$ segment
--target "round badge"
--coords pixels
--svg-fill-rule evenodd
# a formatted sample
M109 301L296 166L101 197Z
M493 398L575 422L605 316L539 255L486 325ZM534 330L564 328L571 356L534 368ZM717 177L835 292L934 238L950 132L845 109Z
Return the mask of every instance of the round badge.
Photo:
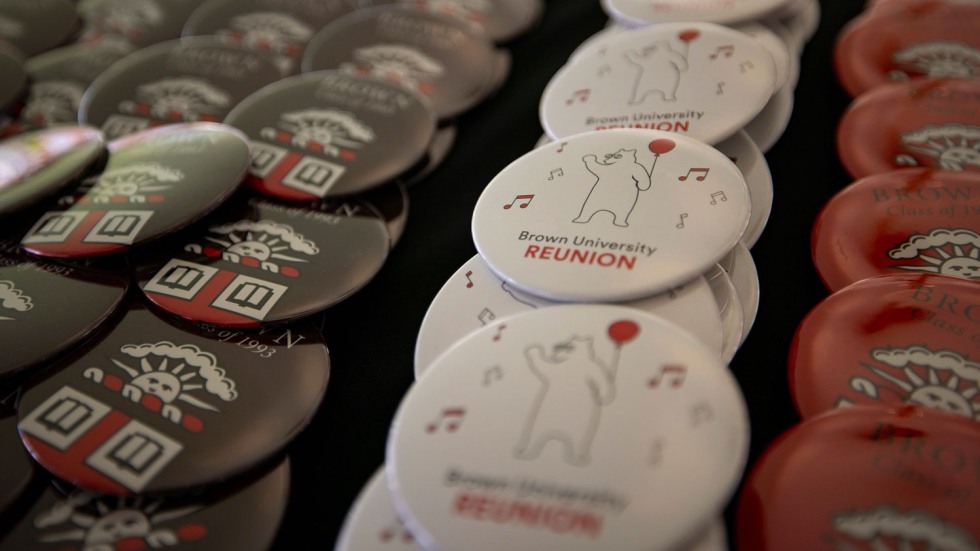
M941 413L911 407L897 410L881 408L856 408L835 412L805 422L781 437L756 465L742 492L737 515L736 548L769 551L790 549L876 551L911 549L977 549L980 533L976 512L980 504L975 466L980 459L980 425Z
M121 252L180 229L200 218L226 200L241 182L249 162L248 143L241 133L228 126L208 123L187 123L145 131L110 142L110 159L103 173L86 181L74 192L61 198L57 209L45 213L20 242L24 248L40 256L61 257L85 257Z
M34 468L18 437L16 412L0 405L0 463L3 467L0 471L0 514L6 513L7 509L23 494L32 479L34 472Z
M0 74L5 75L0 84L0 116L4 115L20 99L27 88L28 78L21 53L13 48L0 44Z
M718 265L705 272L705 278L715 298L716 307L720 314L722 325L723 342L721 356L722 360L727 363L731 361L743 340L744 318L743 308L735 287L728 273Z
M617 128L641 128L672 131L714 144L733 134L765 106L774 89L775 73L773 57L758 41L743 33L709 23L666 23L612 36L595 54L578 57L553 77L544 91L540 106L541 123L549 135L557 139L590 130Z
M741 345L747 337L756 319L760 300L760 284L756 265L747 246L741 242L717 264L728 274L735 288L743 316Z
M834 62L841 84L851 96L858 96L880 85L915 78L945 78L980 79L980 38L975 31L980 25L980 10L978 6L938 2L926 7L890 10L886 13L870 11L851 21L840 34L834 49Z
M374 474L363 489L349 512L337 541L335 551L383 551L395 549L406 551L425 551L408 530L395 511L382 468Z
M456 126L450 125L438 128L427 149L427 154L415 169L395 179L407 187L412 187L423 181L437 169L445 161L455 144L457 133Z
M854 178L862 178L869 175L907 167L936 168L946 170L980 172L980 82L951 79L921 79L909 82L880 86L856 99L841 117L837 132L837 148L843 165Z
M877 275L914 272L937 274L980 280L980 174L924 169L905 169L866 177L839 192L824 207L813 226L812 249L815 266L828 289L834 291L865 278Z
M791 0L785 7L771 14L772 18L785 26L795 38L795 51L802 51L803 47L815 34L821 19L821 9L819 0Z
M446 283L432 301L420 328L415 349L415 378L420 377L436 358L466 336L493 322L518 314L555 305L552 301L523 292L497 277L488 267L480 256L476 255L464 264ZM723 328L718 306L712 289L702 276L664 293L622 305L662 317L688 331L721 358L723 342Z
M185 319L229 327L255 327L261 324L279 323L309 315L324 309L348 297L370 281L383 265L390 248L390 241L385 222L372 210L355 201L329 202L315 206L283 205L253 197L225 207L199 227L175 237L174 243L156 254L154 260L140 267L138 276L143 291L149 300L164 310Z
M735 163L745 180L748 187L751 201L751 213L749 223L741 238L741 242L751 248L762 234L772 210L773 200L773 182L769 167L763 153L757 145L744 130L740 130L714 147Z
M795 88L787 86L776 91L762 110L744 126L744 130L757 145L763 153L767 153L778 141L786 130L793 112Z
M660 318L622 307L572 304L530 312L495 323L474 334L444 354L410 390L398 410L388 441L386 470L396 509L423 547L452 551L564 549L570 551L609 548L647 551L672 549L698 535L724 506L740 476L747 451L748 419L736 382L719 360L689 333Z
M790 384L797 407L803 417L808 418L836 407L911 404L939 409L980 422L980 368L976 353L980 339L980 287L976 282L936 275L890 275L866 279L835 293L816 306L797 328L789 357Z
M280 73L267 56L237 46L224 44L214 37L196 37L169 41L144 48L114 64L93 81L79 105L79 121L101 127L112 139L158 125L184 122L220 122L237 103L256 90L280 78Z
M401 4L413 6L460 19L478 28L492 40L498 44L507 42L528 31L542 16L545 3L539 0L375 0L370 4L375 5Z
M300 59L307 44L316 32L340 17L353 11L352 2L340 1L312 2L305 0L278 0L271 2L264 0L207 0L198 2L199 6L187 20L183 30L183 36L214 35L224 42L239 45L250 50L272 55L276 64L284 75L299 73Z
M83 41L97 39L110 38L127 42L138 48L178 38L185 21L201 2L196 0L81 0L77 8L85 23Z
M474 210L472 229L477 249L496 274L522 290L554 300L589 302L633 300L655 294L692 279L705 272L736 245L750 218L749 190L737 168L725 155L699 141L672 133L643 130L622 130L614 132L590 132L548 145L524 155L500 172L483 192Z
M241 551L263 551L270 548L284 514L288 498L290 479L288 461L282 461L279 466L258 478L252 477L232 487L210 488L205 492L186 497L170 496L159 498L106 496L75 488L59 488L64 484L50 484L0 542L0 551L43 551L54 549L69 551L172 549L191 551L205 551L217 549L235 549Z
M338 69L349 74L368 75L391 81L428 97L440 119L448 119L471 108L484 98L492 89L495 67L494 45L483 35L472 32L467 23L432 12L397 6L382 6L347 15L324 28L312 39L303 56L302 67L304 72L326 69Z
M5 40L13 45L29 58L68 42L80 27L80 21L73 2L66 0L0 0L0 40Z
M46 126L57 123L75 123L78 119L78 110L84 92L95 79L110 66L134 51L134 47L126 42L115 40L100 40L62 47L31 58L25 65L31 79L30 91L26 104L20 114L18 122L27 127Z
M436 118L429 102L419 95L398 85L370 77L348 75L334 71L323 71L292 77L269 85L240 102L225 118L225 123L239 128L249 137L252 159L248 183L263 194L287 200L314 200L325 197L358 193L378 186L405 172L423 158L435 132Z
M397 244L404 232L408 221L409 205L409 196L405 185L396 181L381 186L359 196L359 198L375 208L384 220L391 239L392 248Z
M41 366L90 335L121 305L130 281L125 270L96 270L54 263L10 251L11 247L0 255L0 321L5 329L0 334L0 346L3 350L3 361L0 365L0 380L31 366Z
M326 390L330 361L321 336L309 323L253 332L226 330L210 326L178 327L133 303L125 316L109 334L91 348L63 362L60 369L25 390L18 407L21 438L35 459L51 473L85 489L113 495L158 494L195 488L225 480L258 465L289 443L312 418Z
M665 0L657 2L651 2L644 0L601 0L601 4L606 13L624 24L635 26L678 21L703 21L726 24L742 22L761 18L787 5L791 0L743 0L736 2L720 0L704 2L688 0Z
M0 142L0 217L33 205L51 196L84 177L105 154L105 139L101 132L94 128L81 126L62 126L19 135Z

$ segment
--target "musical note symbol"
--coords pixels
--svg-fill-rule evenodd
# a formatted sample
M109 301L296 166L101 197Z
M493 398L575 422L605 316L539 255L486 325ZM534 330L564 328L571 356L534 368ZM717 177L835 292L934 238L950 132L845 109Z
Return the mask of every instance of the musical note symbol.
M651 388L658 388L660 384L666 376L670 375L671 388L680 388L683 384L686 377L686 367L678 364L668 364L662 366L658 375L650 379L648 386Z
M697 427L704 423L714 419L713 410L707 403L699 403L691 409L691 419L693 427Z
M471 271L467 271L469 272L466 272L465 276L468 281L466 285L467 288L471 288L475 285L474 284L472 280L471 277L474 273Z
M725 83L723 81L718 83L718 87L716 93L716 95L722 95L725 93L724 92L723 88Z
M484 327L489 322L494 320L496 316L490 309L484 308L478 316L478 319Z
M676 223L676 228L681 229L685 228L685 224L684 219L688 217L688 213L681 213L680 216L680 221L677 225Z
M494 336L492 340L495 342L499 341L501 338L503 330L506 328L506 324L501 324L498 329L497 333Z
M654 467L659 466L663 459L663 451L665 447L665 444L662 439L658 439L653 442L651 449L649 464Z
M727 196L723 191L719 191L711 194L712 200L710 204L715 206L717 204L717 200L719 197L722 202L727 201Z
M447 432L455 432L461 425L466 413L465 408L445 408L435 420L426 426L426 432L430 434L437 432L439 428L445 424L445 428Z
M503 369L499 366L495 366L490 368L484 373L483 386L486 387L491 385L493 381L499 381L503 379Z
M746 61L740 64L740 72L743 73L747 72L748 69L750 69L754 68L754 64L750 61Z
M678 178L679 181L685 181L689 178L692 173L701 173L701 175L696 177L696 181L704 181L707 176L709 172L709 168L691 168L687 174Z
M603 76L611 71L611 67L607 64L600 67L600 68L597 75L598 77L602 77Z
M559 169L552 170L548 179L549 181L553 180L556 175L560 177L564 176L563 169L561 168L557 168Z
M715 60L721 53L727 58L733 57L734 49L734 45L724 45L718 47L715 52L710 55L710 59Z
M399 519L396 523L382 530L379 534L379 540L383 543L388 543L393 541L398 536L402 543L409 544L414 542L414 537L403 525Z
M567 145L567 142L561 142L560 147L557 151L557 153L562 153L564 149L565 145Z
M535 196L532 194L524 194L522 195L517 195L513 201L509 204L504 205L502 209L508 210L517 202L521 200L527 200L523 203L518 205L521 209L527 208Z
M577 99L584 104L589 98L591 91L590 89L583 89L575 91L572 95L566 102L567 105L572 105Z

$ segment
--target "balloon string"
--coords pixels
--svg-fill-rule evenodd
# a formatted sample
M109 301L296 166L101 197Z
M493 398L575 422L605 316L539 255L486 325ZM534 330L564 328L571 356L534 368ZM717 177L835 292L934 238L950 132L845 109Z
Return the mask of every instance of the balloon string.
M615 383L617 376L618 366L620 355L621 345L617 344L615 348L614 358L613 362L611 366L610 373L611 382Z

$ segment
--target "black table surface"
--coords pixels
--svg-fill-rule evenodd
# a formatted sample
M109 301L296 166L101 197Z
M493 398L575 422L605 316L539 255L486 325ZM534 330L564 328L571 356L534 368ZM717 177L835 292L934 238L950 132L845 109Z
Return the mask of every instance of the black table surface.
M332 372L326 399L310 425L287 449L292 463L292 490L284 521L273 546L273 550L332 549L351 505L368 479L383 462L388 429L399 403L413 381L413 358L416 336L430 302L448 278L476 252L470 233L471 213L482 190L499 171L532 148L542 133L538 115L539 98L552 75L559 70L575 47L607 23L598 0L548 0L542 20L531 31L506 46L513 56L512 72L498 93L458 119L458 140L443 166L410 190L410 217L403 237L376 278L353 297L330 309L323 317L323 332L331 352ZM803 51L801 76L795 92L795 109L787 131L766 156L774 181L774 206L764 233L752 250L761 282L761 304L753 330L730 364L747 401L752 427L749 468L775 438L798 421L787 384L786 361L794 329L811 308L828 295L812 264L809 243L812 224L823 204L852 181L841 166L833 143L837 121L850 101L837 83L831 60L834 40L842 25L862 11L861 0L822 0L822 19L816 34ZM734 505L727 510L731 533Z

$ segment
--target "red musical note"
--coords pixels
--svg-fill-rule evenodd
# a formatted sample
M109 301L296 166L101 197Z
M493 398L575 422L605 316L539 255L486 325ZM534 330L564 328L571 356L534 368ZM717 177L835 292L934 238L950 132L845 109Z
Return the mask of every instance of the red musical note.
M567 105L572 105L577 100L581 102L581 103L585 103L589 98L591 91L590 89L584 89L575 91L572 95L566 102Z
M696 181L704 181L707 176L709 172L709 168L691 168L687 174L678 178L679 181L685 181L689 178L692 173L701 173L701 175L696 177Z
M494 336L492 340L495 342L499 341L501 338L503 330L506 328L506 324L501 324L498 328L497 332Z
M451 433L456 431L461 425L466 412L464 408L445 408L440 415L440 416L426 426L426 432L430 434L437 432L444 423L446 431Z
M471 277L474 273L472 271L468 271L465 275L465 276L468 281L466 285L467 288L471 288L475 285L474 284L472 280Z
M379 540L384 543L390 543L398 537L402 543L409 544L415 541L412 534L405 528L403 524L399 521L397 525L390 526L382 530L379 534Z
M658 388L661 382L670 374L671 388L680 388L685 381L687 368L685 366L677 364L668 364L662 366L658 375L650 379L648 385L651 388Z
M748 69L750 69L754 68L754 64L750 61L746 61L740 64L740 71L741 73L745 73Z
M557 151L557 153L562 153L567 142L561 142L560 147Z
M710 59L716 59L721 53L727 58L733 57L734 49L734 45L724 45L717 48L715 52L710 55Z
M527 200L523 203L518 205L521 209L527 208L535 196L532 194L525 194L523 195L517 195L513 201L509 204L504 205L503 208L504 210L508 210L517 202L521 200Z

